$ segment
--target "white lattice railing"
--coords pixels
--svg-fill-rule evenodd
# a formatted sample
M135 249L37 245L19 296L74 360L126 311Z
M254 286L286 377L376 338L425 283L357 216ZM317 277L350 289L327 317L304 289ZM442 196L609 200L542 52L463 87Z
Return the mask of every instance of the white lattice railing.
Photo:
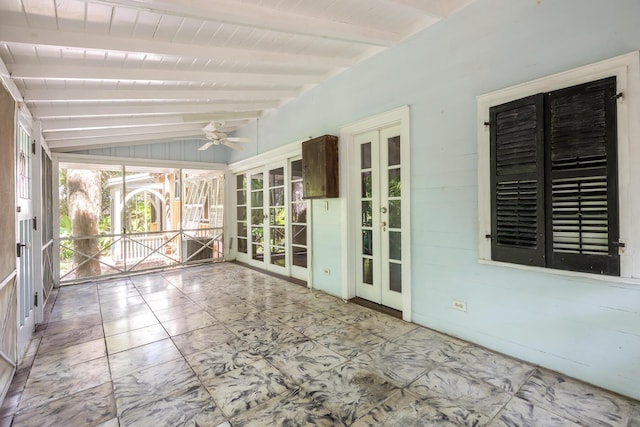
M122 262L126 259L128 263L134 263L145 258L156 259L164 257L159 251L166 242L165 236L154 234L145 234L143 235L134 235L120 240L118 245L113 247L113 257L116 262Z
M101 268L100 276L104 276L184 264L189 262L218 261L224 260L223 239L222 228L200 228L191 230L91 236L60 238L60 282L90 278L78 276L79 267L91 261L97 261ZM74 248L74 241L97 238L100 249L94 253L85 253Z

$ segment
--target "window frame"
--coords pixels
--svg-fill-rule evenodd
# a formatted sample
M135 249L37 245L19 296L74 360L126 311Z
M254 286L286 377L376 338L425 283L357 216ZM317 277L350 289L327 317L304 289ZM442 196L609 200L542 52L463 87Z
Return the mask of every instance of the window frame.
M640 279L640 252L634 248L640 247L640 223L633 224L632 217L640 218L640 194L634 194L633 189L640 187L640 52L634 52L545 77L525 83L481 95L477 99L478 185L478 257L480 263L573 276L596 278L607 281L630 281L627 279ZM625 242L625 247L620 249L620 276L610 276L509 263L491 260L491 239L486 236L491 234L491 225L490 144L490 128L484 124L489 121L489 108L544 92L549 92L605 78L616 76L616 92L624 95L617 102L618 163L620 242Z

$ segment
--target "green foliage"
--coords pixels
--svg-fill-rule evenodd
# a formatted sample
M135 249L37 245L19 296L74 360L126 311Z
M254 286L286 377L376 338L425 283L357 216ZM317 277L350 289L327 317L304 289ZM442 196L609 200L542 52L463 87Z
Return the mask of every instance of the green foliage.
M59 178L59 197L60 207L59 211L60 213L60 217L66 216L68 219L67 192L67 169L60 169ZM62 219L61 221L61 228L62 226ZM62 228L61 231L62 234Z
M68 215L62 215L61 213L60 218L60 237L67 237L71 236L72 230L72 225L71 220Z
M63 246L69 246L70 241L64 241L64 239L70 237L72 232L72 225L71 220L67 214L60 214L60 236L62 245L60 246L60 262L71 262L73 255L73 251Z
M128 232L134 233L139 232L145 232L150 231L151 217L151 203L144 198L144 193L142 194L137 194L128 201L126 205L126 215L125 226Z
M389 193L388 193L390 197L401 197L401 169L399 168L388 169L388 181Z

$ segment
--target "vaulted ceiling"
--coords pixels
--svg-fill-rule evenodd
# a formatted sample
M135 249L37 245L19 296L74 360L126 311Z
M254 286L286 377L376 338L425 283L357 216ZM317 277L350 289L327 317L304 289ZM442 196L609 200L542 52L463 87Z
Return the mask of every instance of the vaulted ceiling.
M258 118L323 81L365 59L395 45L410 35L440 21L473 0L3 0L0 4L0 60L0 74L8 74L35 119L40 121L44 137L52 150L66 151L114 145L160 142L203 137L202 128L211 121L225 122L224 131L232 131Z

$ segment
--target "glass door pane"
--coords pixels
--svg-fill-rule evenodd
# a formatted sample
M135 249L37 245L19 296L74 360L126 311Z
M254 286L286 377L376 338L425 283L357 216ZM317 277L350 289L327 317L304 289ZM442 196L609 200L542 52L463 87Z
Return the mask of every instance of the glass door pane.
M371 166L371 148L372 142L367 142L360 145L361 156L360 157L360 165L361 169L360 176L360 184L361 192L360 196L361 202L361 216L362 220L361 225L362 251L361 249L362 265L362 283L368 285L373 285L373 243L374 239L372 219L373 211L373 194L372 189L373 183L372 176L373 172Z
M269 170L269 244L270 264L282 267L286 267L286 235L285 192L285 181L284 168L281 167Z
M381 173L381 191L380 198L381 202L382 222L387 225L383 228L382 237L383 241L382 250L383 259L381 276L382 280L382 304L393 308L402 309L402 220L401 160L401 145L400 130L397 126L381 131L380 167Z
M263 192L264 188L264 177L262 172L250 175L250 190L251 216L250 221L251 243L251 259L264 262L264 196Z
M291 162L290 177L291 194L290 213L291 235L291 247L292 265L298 267L306 269L308 257L307 251L307 201L303 199L302 164L302 160L295 160Z
M353 173L357 180L357 191L358 197L357 206L359 211L357 215L356 244L357 261L356 274L356 294L360 297L376 303L380 303L380 270L381 254L380 249L381 241L379 186L379 173L378 166L379 160L378 147L379 141L377 132L371 132L360 135L355 138L357 158L357 169Z
M247 183L246 174L238 174L236 177L236 216L237 238L237 252L245 254L247 253L247 241L248 237L247 235L248 231L247 222Z

